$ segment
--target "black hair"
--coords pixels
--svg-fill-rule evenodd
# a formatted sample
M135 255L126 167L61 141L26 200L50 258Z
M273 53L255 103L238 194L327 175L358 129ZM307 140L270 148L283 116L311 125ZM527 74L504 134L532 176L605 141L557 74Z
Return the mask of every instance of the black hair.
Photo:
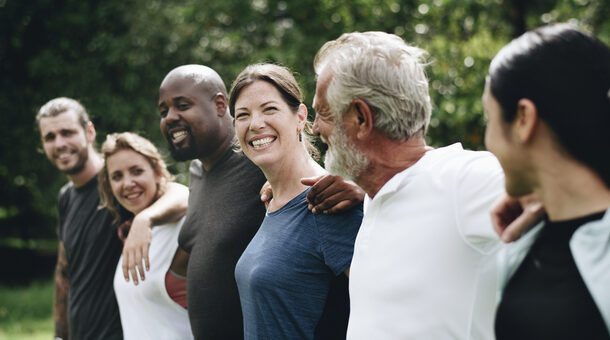
M570 156L591 168L604 180L606 186L610 187L610 158L607 153L610 142L610 134L607 130L610 126L610 49L598 39L567 24L558 24L542 27L528 32L513 40L500 51L492 61L489 72L489 88L501 107L504 120L511 123L516 116L518 100L526 97L535 104L539 118L547 124L555 135L557 142Z

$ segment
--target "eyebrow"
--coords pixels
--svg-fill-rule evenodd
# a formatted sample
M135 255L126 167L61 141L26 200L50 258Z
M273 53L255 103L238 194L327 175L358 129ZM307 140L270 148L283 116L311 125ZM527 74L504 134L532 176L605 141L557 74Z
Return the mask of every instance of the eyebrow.
M176 102L181 101L179 100L184 100L189 99L183 96L179 96L177 97L171 98L171 101L175 103ZM159 107L168 106L163 101L159 103L158 106Z
M259 107L263 107L270 104L276 104L277 106L278 102L272 100L270 101L265 102L260 105L259 106ZM247 108L245 107L239 107L235 109L236 111L239 110L247 110Z

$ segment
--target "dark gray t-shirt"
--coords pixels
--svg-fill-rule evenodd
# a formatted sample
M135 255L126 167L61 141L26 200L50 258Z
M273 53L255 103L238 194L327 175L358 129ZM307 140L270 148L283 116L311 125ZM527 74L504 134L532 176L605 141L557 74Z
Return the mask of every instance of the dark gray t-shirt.
M243 327L239 296L234 276L234 269L239 258L257 231L264 217L265 209L259 198L259 192L265 181L265 177L259 168L247 159L243 153L237 153L229 149L219 162L209 171L204 170L199 160L192 161L190 168L190 192L188 210L179 238L179 246L190 254L187 272L187 306L192 329L196 339L243 339Z
M59 218L57 231L59 239L63 242L68 262L69 287L68 306L69 335L71 339L123 339L118 307L113 288L113 279L117 264L122 248L122 244L116 235L116 231L112 226L112 217L108 209L98 210L99 198L97 175L81 188L75 188L72 183L68 183L61 189L58 202Z

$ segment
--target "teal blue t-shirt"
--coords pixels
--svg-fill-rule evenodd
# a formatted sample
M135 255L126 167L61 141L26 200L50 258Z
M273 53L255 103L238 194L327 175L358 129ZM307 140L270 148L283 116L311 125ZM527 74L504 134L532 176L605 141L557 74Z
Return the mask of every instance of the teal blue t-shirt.
M352 258L354 243L362 218L362 204L342 214L314 215L307 209L306 190L278 210L267 214L260 228L238 261L235 271L244 320L244 339L316 339L345 338L349 308L347 285L343 272L349 267Z

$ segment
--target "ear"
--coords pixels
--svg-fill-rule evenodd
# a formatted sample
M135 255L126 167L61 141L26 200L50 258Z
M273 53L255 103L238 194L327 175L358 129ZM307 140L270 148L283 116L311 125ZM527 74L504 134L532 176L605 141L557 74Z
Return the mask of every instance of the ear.
M533 137L537 127L538 123L538 118L537 109L535 105L531 100L526 98L523 98L518 101L517 108L517 115L513 126L515 130L516 135L522 143L527 143L531 141Z
M300 104L298 109L296 113L298 120L298 131L302 131L305 125L307 120L307 116L308 112L306 107L304 104Z
M356 117L357 121L357 130L356 137L359 139L364 139L368 137L372 132L374 127L374 119L372 111L368 104L364 101L360 99L355 98L352 103Z
M217 113L219 117L220 117L224 116L227 112L228 108L227 104L226 97L223 93L219 92L218 92L212 99L217 109Z
M92 122L88 122L87 124L87 128L85 132L87 139L90 144L93 144L95 141L96 135L96 131L93 123Z

